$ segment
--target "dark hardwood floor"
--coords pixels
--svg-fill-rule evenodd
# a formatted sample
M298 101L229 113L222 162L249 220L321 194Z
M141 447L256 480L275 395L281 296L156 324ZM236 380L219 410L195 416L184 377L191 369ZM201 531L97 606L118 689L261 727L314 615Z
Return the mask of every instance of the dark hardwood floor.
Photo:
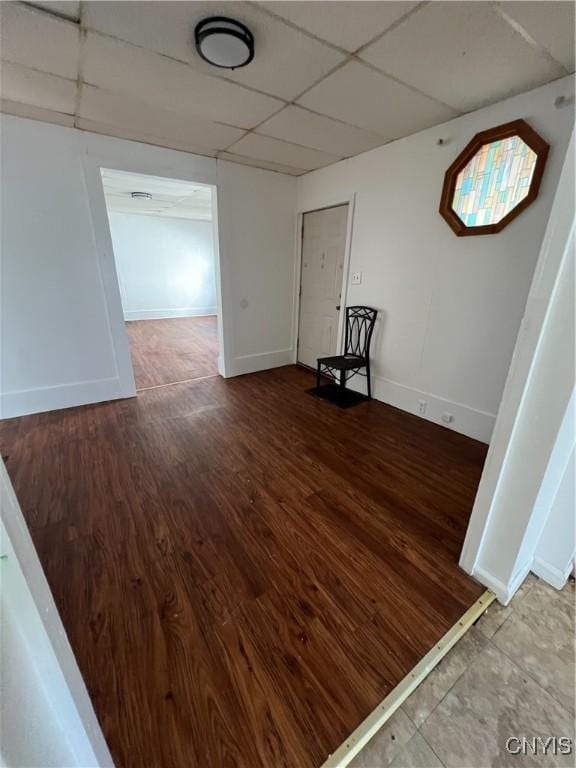
M306 370L288 367L227 380L216 378L145 391L138 398L8 420L0 425L2 451L76 656L118 768L317 768L482 593L483 589L458 569L457 562L486 451L485 445L375 401L344 411L304 393L314 380Z
M132 321L126 323L137 389L141 389L208 376L217 375L218 339L217 320L215 316L194 317Z

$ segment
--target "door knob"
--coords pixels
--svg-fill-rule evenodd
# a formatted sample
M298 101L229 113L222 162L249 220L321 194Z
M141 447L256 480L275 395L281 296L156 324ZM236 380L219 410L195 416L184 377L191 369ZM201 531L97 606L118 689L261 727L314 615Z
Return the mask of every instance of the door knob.
M336 309L339 310L341 309L341 306L340 305L336 305Z

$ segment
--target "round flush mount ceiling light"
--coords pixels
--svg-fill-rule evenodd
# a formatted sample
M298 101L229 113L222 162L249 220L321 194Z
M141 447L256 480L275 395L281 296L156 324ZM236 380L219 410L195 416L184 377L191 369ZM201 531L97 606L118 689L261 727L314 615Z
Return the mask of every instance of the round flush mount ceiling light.
M224 17L209 17L198 23L195 29L195 40L197 51L202 58L209 63L220 68L233 69L247 65L254 58L254 39L252 34L246 26L235 20Z
M135 192L131 192L131 198L134 199L152 200L152 195L150 194L151 193L134 191Z

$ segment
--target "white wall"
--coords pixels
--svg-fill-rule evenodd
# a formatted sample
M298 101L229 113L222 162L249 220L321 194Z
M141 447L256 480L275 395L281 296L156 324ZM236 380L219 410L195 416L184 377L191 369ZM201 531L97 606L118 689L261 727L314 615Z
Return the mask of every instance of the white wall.
M159 216L109 212L110 228L125 320L213 315L217 314L215 271L212 222Z
M306 211L355 197L350 272L362 271L362 285L348 285L347 304L367 304L379 308L380 316L373 344L375 397L415 414L419 398L427 400L427 418L440 423L443 411L454 415L453 429L489 442L534 269L572 127L574 108L554 109L555 97L573 94L572 76L551 84L302 177L298 179L298 211ZM437 212L445 170L476 132L521 117L527 120L552 146L540 193L535 203L500 234L480 237L457 238ZM446 143L437 147L439 137Z
M232 351L227 371L227 375L236 375L287 364L293 361L292 319L295 260L295 179L282 174L266 172L219 160L218 171L220 241L221 258L226 266L226 279L223 278L224 304L228 310L224 318Z
M130 381L122 383L114 346L110 321L103 299L103 277L96 254L94 228L81 159L83 151L82 134L68 129L1 116L1 219L0 248L2 283L1 307L2 355L1 375L2 413L6 416L120 396L131 392Z
M4 465L0 458L0 552L4 557L0 564L0 728L3 764L12 768L29 768L36 765L45 768L112 766L113 762L97 721L88 695L13 491Z
M460 562L461 566L493 590L502 603L507 603L534 565L535 552L574 441L574 414L569 405L574 392L575 366L575 148L573 134L557 190L514 353L492 439L475 502ZM569 537L570 528L567 524L560 534ZM563 563L554 563L561 570Z
M0 384L2 415L7 417L135 395L135 390L99 168L103 167L218 185L218 199L222 198L219 230L221 245L215 261L222 260L221 280L227 291L225 306L221 308L220 347L224 351L218 367L226 375L291 362L291 289L282 279L294 269L294 230L295 180L290 177L180 152L4 115L0 116L2 169L1 178L1 327L2 339ZM217 285L217 304L221 296Z

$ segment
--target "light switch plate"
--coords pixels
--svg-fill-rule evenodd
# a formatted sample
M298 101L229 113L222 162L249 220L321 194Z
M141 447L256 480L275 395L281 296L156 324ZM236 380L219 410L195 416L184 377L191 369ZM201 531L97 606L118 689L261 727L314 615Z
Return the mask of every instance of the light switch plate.
M351 283L354 285L358 285L362 283L362 272L353 272L351 278Z

